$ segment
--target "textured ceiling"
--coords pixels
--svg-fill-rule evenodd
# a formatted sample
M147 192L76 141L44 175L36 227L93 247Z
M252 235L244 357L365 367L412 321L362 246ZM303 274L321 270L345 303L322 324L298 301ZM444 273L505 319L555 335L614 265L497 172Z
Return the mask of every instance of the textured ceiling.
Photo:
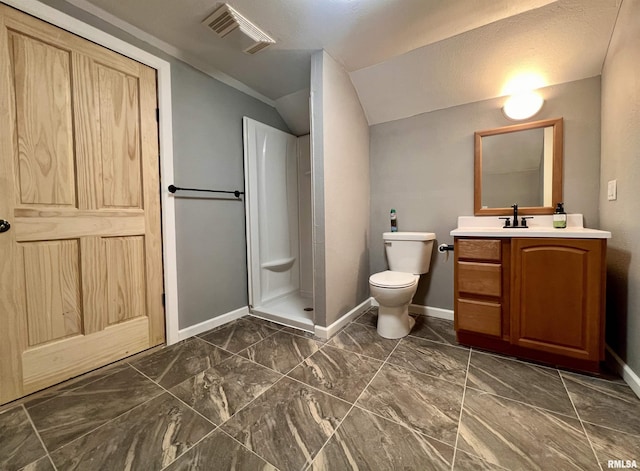
M439 109L504 96L504 86L510 78L521 73L534 73L541 76L545 85L553 85L600 75L619 6L616 0L561 0L553 4L493 23L457 36L423 47L373 66L355 71L350 74L371 125Z
M130 31L146 33L144 40L169 47L172 54L207 72L219 71L249 87L259 97L270 103L289 95L306 102L304 94L296 93L309 87L310 54L323 48L349 71L370 123L382 122L436 109L498 96L506 78L522 68L540 69L549 84L579 79L599 74L621 0L258 0L227 0L231 5L275 39L276 44L254 56L244 54L200 24L221 2L214 0L66 0L72 4Z

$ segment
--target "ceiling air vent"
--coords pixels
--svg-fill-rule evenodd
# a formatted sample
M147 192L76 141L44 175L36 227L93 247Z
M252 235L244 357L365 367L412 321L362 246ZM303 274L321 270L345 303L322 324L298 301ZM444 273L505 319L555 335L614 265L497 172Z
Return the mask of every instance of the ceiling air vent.
M221 37L227 39L248 54L255 54L276 42L273 39L244 17L229 5L225 3L220 6L209 16L202 23Z

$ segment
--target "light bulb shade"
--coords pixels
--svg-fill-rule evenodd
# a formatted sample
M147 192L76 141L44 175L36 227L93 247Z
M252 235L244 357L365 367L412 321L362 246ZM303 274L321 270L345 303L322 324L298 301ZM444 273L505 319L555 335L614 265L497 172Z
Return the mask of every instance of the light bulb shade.
M509 118L513 120L523 120L531 117L539 112L544 102L542 96L535 92L531 91L513 95L507 99L503 107L504 114Z

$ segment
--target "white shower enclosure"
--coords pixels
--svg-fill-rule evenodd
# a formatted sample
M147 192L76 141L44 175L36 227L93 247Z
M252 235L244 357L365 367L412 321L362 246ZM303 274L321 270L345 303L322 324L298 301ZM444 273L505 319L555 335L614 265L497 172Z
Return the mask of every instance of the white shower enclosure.
M309 331L314 330L313 314L311 248L311 180L308 139L296 137L244 116L243 124L248 278L248 291L250 309L254 315Z

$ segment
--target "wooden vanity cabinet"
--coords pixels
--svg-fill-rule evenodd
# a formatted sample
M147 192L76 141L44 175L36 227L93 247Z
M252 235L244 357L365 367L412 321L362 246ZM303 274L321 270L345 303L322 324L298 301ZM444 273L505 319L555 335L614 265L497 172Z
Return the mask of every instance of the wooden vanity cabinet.
M455 261L454 275L455 307L454 326L456 330L475 332L495 337L502 338L504 332L508 332L509 328L508 316L509 266L508 243L500 239L456 239L454 247Z
M517 239L512 240L512 343L520 346L585 360L599 361L602 357L605 280L605 239L557 239L537 238Z
M455 326L459 343L576 369L598 371L599 363L604 358L604 324L606 239L538 238L455 238Z

